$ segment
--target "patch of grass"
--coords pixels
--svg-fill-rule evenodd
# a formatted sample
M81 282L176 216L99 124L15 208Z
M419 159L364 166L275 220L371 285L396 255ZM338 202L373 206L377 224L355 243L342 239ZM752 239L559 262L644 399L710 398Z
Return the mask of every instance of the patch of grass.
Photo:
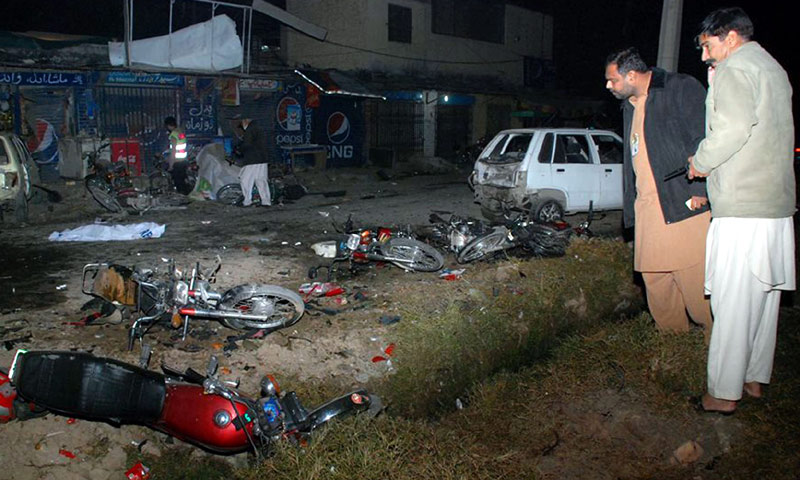
M564 333L585 327L610 316L621 307L639 302L638 292L631 291L630 249L617 241L575 241L563 259L537 259L510 263L469 265L469 277L482 279L478 286L456 289L449 284L432 286L424 294L405 302L402 322L396 330L397 344L394 361L397 372L376 388L388 398L392 411L401 415L425 418L454 408L456 398L464 395L472 385L501 370L513 370L532 363L546 354ZM433 301L437 308L431 313Z
M794 479L799 466L796 403L800 380L796 375L800 338L796 321L781 329L775 383L763 405L743 409L733 417L722 420L695 413L684 399L687 393L699 393L704 389L705 348L701 331L680 335L659 334L646 313L627 320L598 324L559 343L548 360L515 372L501 372L471 389L466 409L445 414L433 422L388 415L372 421L358 416L321 431L306 450L282 444L273 457L254 468L237 472L240 479L323 479L379 478L406 479L591 478L728 479L751 478ZM698 439L708 451L700 461L685 467L669 463L673 450L688 439ZM730 450L714 450L713 442L727 427L734 427Z

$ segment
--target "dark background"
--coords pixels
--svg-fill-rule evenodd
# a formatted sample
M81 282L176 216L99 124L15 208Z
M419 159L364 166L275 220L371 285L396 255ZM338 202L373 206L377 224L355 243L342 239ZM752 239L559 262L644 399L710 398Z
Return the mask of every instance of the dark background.
M649 64L656 64L662 4L659 0L507 0L512 3L552 14L555 19L554 44L554 59L557 70L558 88L577 95L614 101L604 88L604 60L611 51L629 46L636 46ZM798 86L798 60L793 51L798 42L790 39L798 19L788 12L789 1L778 7L779 2L746 0L734 2L714 0L684 0L679 71L693 75L705 84L706 70L693 43L699 24L707 13L717 8L736 5L745 9L755 23L755 38L780 62L788 73L793 86ZM123 35L122 0L6 0L0 10L0 30L21 31L29 30L111 37L121 40ZM134 39L166 33L169 17L168 0L136 0ZM173 28L177 29L210 18L210 5L178 0L175 4ZM253 31L268 43L274 44L278 40L276 23L259 14L254 14ZM228 13L235 21L241 18L236 10L219 7L217 13ZM285 0L270 0L275 4L285 7ZM250 3L243 0L226 0L230 3ZM796 117L798 101L795 94L794 103Z

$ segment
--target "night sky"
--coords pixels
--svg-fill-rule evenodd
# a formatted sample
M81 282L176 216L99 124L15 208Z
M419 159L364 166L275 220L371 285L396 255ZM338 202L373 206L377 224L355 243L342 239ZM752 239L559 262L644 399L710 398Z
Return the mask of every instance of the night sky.
M554 15L556 23L554 43L554 54L558 78L558 88L579 95L604 99L611 97L604 89L603 69L605 57L614 49L635 45L648 63L656 63L662 1L656 0L510 0L517 4L525 4ZM679 71L693 75L705 83L705 68L693 43L698 25L707 13L717 8L734 5L742 6L753 19L755 26L755 39L777 58L787 71L796 90L800 81L798 61L792 51L797 42L788 40L796 20L775 2L743 0L734 3L716 0L684 0ZM5 0L0 17L0 29L15 31L35 30L74 34L85 34L121 38L123 34L122 0ZM134 0L136 25L134 36L138 38L166 33L169 0ZM175 5L175 29L209 18L210 6L195 2L178 1ZM243 0L227 0L232 3L250 3ZM798 104L797 93L793 101ZM254 15L255 20L264 16Z

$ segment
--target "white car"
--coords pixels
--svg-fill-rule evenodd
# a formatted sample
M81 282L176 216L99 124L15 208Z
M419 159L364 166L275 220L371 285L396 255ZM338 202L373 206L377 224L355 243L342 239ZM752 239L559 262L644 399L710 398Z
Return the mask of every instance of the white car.
M531 213L538 221L548 222L562 218L564 214L589 211L591 205L595 211L622 209L622 177L623 147L620 137L612 131L586 129L552 128L502 130L489 142L477 160L469 180L474 192L475 201L480 204L484 217L494 221L510 210L520 210Z
M28 203L34 194L33 186L38 180L38 170L29 152L18 136L10 132L0 132L0 220L6 211L13 211L17 222L27 222L28 210Z

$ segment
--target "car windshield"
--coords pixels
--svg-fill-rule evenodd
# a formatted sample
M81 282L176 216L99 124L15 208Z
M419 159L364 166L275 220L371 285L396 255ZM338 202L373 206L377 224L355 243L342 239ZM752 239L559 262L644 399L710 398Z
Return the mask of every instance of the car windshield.
M489 151L482 155L480 159L488 163L498 164L515 163L522 162L528 150L533 134L531 133L513 133L511 134L503 134Z

